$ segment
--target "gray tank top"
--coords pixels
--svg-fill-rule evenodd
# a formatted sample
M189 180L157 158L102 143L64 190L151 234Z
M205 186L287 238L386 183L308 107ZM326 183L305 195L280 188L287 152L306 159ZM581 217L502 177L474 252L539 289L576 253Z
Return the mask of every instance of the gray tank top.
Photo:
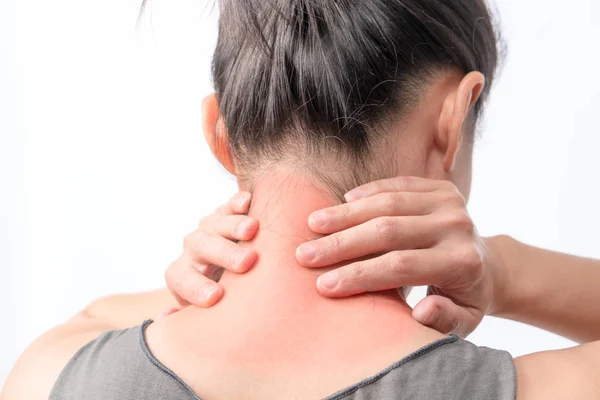
M403 358L377 374L329 396L325 400L383 400L394 399L445 400L486 399L514 400L516 396L516 380L513 359L509 353L474 345L455 336L449 336L426 346ZM50 395L50 400L144 400L148 399L191 400L201 400L184 382L152 355L146 343L144 332L151 321L147 321L141 326L125 330L107 332L78 351L61 373Z

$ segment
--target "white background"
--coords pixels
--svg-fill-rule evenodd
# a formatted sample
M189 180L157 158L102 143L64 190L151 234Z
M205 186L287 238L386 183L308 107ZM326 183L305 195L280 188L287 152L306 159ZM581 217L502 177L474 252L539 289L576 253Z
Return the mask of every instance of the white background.
M201 98L210 92L210 58L216 35L215 14L205 0L152 0L145 20L136 34L135 25L140 0L0 0L0 387L19 354L39 334L72 315L95 298L106 294L147 290L163 286L163 271L180 253L184 234L194 229L196 221L234 193L235 183L213 160L201 137ZM600 223L598 178L600 137L597 117L600 109L600 1L497 0L509 51L506 68L493 94L484 131L476 149L474 187L470 209L482 235L507 233L532 244L600 259L598 227ZM515 356L533 351L570 346L571 342L542 331L511 322L487 319L470 339L478 344L509 350Z

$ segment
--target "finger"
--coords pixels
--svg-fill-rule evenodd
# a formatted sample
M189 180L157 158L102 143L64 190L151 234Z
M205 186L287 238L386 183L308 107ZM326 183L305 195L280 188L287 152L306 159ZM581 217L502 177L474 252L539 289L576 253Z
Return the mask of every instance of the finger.
M317 287L320 293L328 297L345 297L362 293L394 289L404 286L440 285L457 273L445 252L433 249L417 249L419 250L396 251L387 253L375 258L356 262L329 272L319 277Z
M412 314L415 319L422 324L445 334L454 334L462 338L468 336L480 323L483 316L480 312L472 308L463 307L456 304L448 298L437 295L430 295L421 300L415 307Z
M168 286L181 305L191 304L205 308L210 307L217 303L222 297L224 292L221 286L190 267L191 268L181 269L177 270L177 273L169 273L169 269L166 277Z
M379 217L362 224L334 234L309 242L305 243L298 247L296 255L297 261L302 265L308 267L322 267L348 260L388 251L424 248L433 246L443 233L439 228L436 219L428 216L417 217L413 216L403 217Z
M426 193L404 192L388 192L377 194L371 197L361 199L348 203L315 212L310 215L308 221L309 226L314 232L324 234L329 234L343 230L361 224L378 217L387 216L411 216L426 215L433 211L437 203L437 198Z
M230 205L231 209L234 213L243 214L247 213L250 205L251 199L251 192L238 192L230 201Z
M254 218L242 215L225 215L223 216L219 216L214 219L211 227L207 225L202 227L207 233L215 233L228 239L233 240L247 241L253 239L256 235L258 231L258 221Z
M214 214L221 215L245 214L248 210L251 198L251 194L248 192L238 192L225 204L217 208Z
M209 277L210 279L210 274L211 274L214 268L219 268L205 264L200 264L202 265L195 265L194 268L203 275Z
M186 236L184 244L185 250L188 256L194 264L201 265L207 264L220 267L236 273L244 273L251 269L255 264L257 260L257 253L252 249L245 248L217 234L209 234L202 231L196 231Z
M449 182L428 179L419 177L400 176L393 178L371 182L353 189L345 195L346 201L350 202L377 194L387 192L431 192L436 190L445 185L449 185Z

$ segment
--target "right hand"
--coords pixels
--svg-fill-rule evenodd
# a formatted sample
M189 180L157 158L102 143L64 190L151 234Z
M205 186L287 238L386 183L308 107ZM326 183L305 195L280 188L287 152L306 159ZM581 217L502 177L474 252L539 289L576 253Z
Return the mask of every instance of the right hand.
M297 259L300 264L312 268L320 268L348 261L347 265L328 272L317 280L317 287L320 293L329 297L346 297L362 293L386 290L409 286L429 286L428 296L420 301L413 310L413 317L422 324L446 334L453 333L464 338L478 326L484 316L494 305L494 296L502 280L499 272L468 213L465 198L451 181L400 176L366 184L346 194L346 203L315 212L308 219L309 226L314 232L325 236L302 245L298 248Z
M212 214L202 219L197 230L185 236L183 254L167 268L165 275L168 288L181 306L194 305L204 308L214 306L222 297L225 291L218 283L224 269L236 273L245 273L253 267L258 259L255 250L240 247L235 241L248 241L255 237L258 231L258 220L245 215L250 205L251 194L247 192L239 192L227 203L219 208Z

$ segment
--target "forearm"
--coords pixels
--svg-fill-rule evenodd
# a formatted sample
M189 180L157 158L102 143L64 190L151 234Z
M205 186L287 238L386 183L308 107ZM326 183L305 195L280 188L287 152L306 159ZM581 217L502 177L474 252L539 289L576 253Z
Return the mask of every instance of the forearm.
M491 238L491 251L497 254L497 265L501 266L505 278L497 291L492 315L533 325L579 342L588 342L600 339L600 261L545 250L526 245L508 237Z
M162 312L171 308L177 307L177 303L175 299L167 289L163 289L150 292L135 294L128 294L111 296L102 298L95 301L91 304L82 312L82 316L105 324L114 327L114 329L126 329L140 324L145 320L154 318Z

